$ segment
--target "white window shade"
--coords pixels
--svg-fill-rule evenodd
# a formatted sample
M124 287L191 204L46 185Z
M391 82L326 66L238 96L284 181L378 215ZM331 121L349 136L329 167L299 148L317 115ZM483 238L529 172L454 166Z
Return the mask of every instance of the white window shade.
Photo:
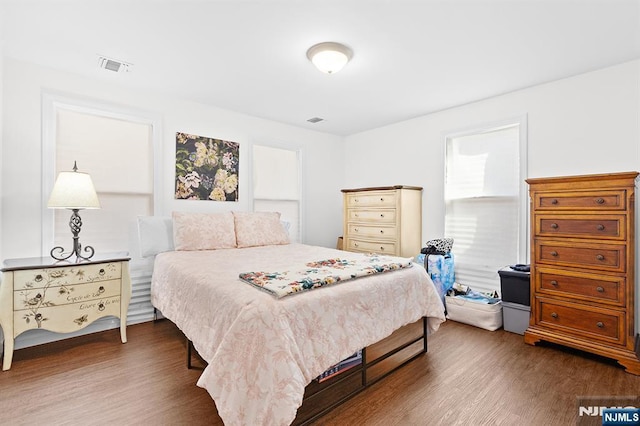
M302 242L301 226L300 160L298 151L270 147L258 145L253 145L253 211L275 211L281 213L281 220L289 224L288 232L292 242Z
M153 192L153 166L151 131L148 125L67 110L59 110L57 115L56 156L57 171L71 170L75 161L77 161L79 171L90 173L97 192L108 192L149 194Z
M519 129L517 125L489 132L450 139L447 143L447 155L445 191L445 199L452 199L474 197L509 196L518 196L520 187L519 166Z

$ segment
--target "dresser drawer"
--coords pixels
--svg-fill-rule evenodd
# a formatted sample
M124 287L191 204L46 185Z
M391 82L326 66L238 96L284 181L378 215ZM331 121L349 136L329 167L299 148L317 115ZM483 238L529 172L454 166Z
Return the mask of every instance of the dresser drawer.
M549 299L536 298L537 310L536 323L542 326L575 334L578 338L595 339L625 345L626 339L624 328L626 317L624 311L609 310Z
M567 242L552 240L543 240L535 239L535 262L544 264L572 266L590 269L624 273L626 270L626 245L602 244L594 244L571 242Z
M583 191L541 192L535 193L532 200L534 210L552 210L556 211L565 210L574 210L578 209L587 210L626 210L626 190L600 190L598 191Z
M348 208L359 207L396 207L396 192L382 191L366 191L368 192L347 194L346 199Z
M27 330L41 328L56 332L69 333L84 328L95 320L109 315L113 316L120 317L121 308L120 303L120 295L108 298L104 298L87 301L66 305L63 312L57 306L43 307L36 311L26 310L14 311L14 337ZM126 317L120 320L126 322Z
M620 306L624 306L626 302L626 277L601 275L590 273L577 272L540 267L535 269L535 290L540 293L577 299L594 302Z
M18 290L14 291L14 310L23 310L28 309L34 311L47 306L58 306L116 296L120 295L121 291L121 284L120 280L114 280L110 281L101 281L72 285L68 285L52 286L46 289L40 288Z
M601 239L626 240L627 236L626 229L626 215L552 215L538 214L535 218L535 226L534 231L536 236L554 236Z
M56 286L70 285L91 282L118 279L121 277L121 262L112 263L77 265L66 267L24 270L18 270L14 272L14 290L42 288L46 288Z
M347 220L350 222L364 222L387 223L396 223L396 209L347 209L347 216L348 214Z
M378 240L395 240L397 237L397 231L395 226L385 226L365 225L361 225L349 223L348 226L348 231L349 235L353 238L374 238Z
M360 240L356 239L349 239L347 242L347 251L368 252L389 254L392 255L396 253L396 244L394 243L373 242Z

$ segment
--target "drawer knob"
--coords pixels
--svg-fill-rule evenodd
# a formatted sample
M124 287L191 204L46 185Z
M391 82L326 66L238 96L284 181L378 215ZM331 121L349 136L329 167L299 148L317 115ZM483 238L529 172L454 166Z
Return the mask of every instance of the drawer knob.
M556 199L552 199L551 202L551 204L555 205L558 204L558 200Z
M381 251L384 251L384 247L382 245L380 248Z
M99 271L99 275L101 275L101 276L105 274L105 270L104 269L100 269Z
M105 290L104 286L100 286L98 290L98 291L100 294L104 292Z
M357 202L360 200L358 198L354 198L354 202L358 203Z
M37 282L43 281L42 280L43 278L41 274L40 274L36 275L36 276L34 280Z
M594 201L598 204L604 204L605 200L604 199L599 197L600 198L598 198Z
M380 217L383 218L384 218L384 214L380 214Z
M604 292L604 288L600 286L599 286L595 289L599 292L602 293Z
M556 251L552 251L551 250L550 255L556 257L558 256L558 252Z
M604 255L598 254L596 257L597 260L602 261L605 259Z
M603 328L604 326L603 322L597 322L596 324L598 328Z
M380 230L380 233L383 234L384 234L384 230Z
M552 223L551 226L552 229L556 229L558 228L558 224L556 223Z
M356 242L354 242L354 246L357 247L358 247L358 243Z
M555 280L553 280L549 283L553 286L558 286L558 282Z
M598 226L597 224L597 229L601 231L605 229L605 226L601 224L599 224Z
M358 228L354 228L354 232L358 232L360 230Z
M381 197L380 200L382 202L384 202L384 198Z
M99 311L103 311L105 308L105 304L102 302L101 301L98 305L98 309Z
M558 318L558 314L556 312L552 312L551 315L551 317L556 318Z
M354 217L358 218L356 217L359 217L359 214L356 213L355 212Z

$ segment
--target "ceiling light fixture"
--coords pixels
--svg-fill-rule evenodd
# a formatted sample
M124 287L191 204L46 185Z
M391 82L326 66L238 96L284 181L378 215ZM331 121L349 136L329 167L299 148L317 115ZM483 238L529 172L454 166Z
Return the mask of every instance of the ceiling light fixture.
M341 70L348 62L352 58L353 54L352 50L342 44L334 42L323 42L310 47L307 52L308 59L321 71L325 73L332 74Z

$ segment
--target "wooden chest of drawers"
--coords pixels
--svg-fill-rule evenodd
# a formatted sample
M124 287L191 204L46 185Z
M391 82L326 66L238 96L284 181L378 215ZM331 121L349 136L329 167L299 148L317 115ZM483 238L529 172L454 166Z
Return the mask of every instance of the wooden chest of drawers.
M615 359L632 374L640 375L640 342L636 325L635 240L635 186L638 172L529 179L531 206L531 314L529 327L525 333L525 342L532 344L544 340L572 347Z
M17 259L5 261L0 288L0 323L4 336L4 351L3 370L8 370L11 365L15 338L23 332L33 329L42 329L62 333L69 333L83 328L100 318L107 316L114 316L120 318L121 342L126 343L126 319L131 293L128 265L129 258L124 255L116 255L96 256L89 261L75 264L55 261L49 258Z
M419 254L421 248L422 198L422 187L395 186L393 187L383 187L352 189L343 189L344 205L343 240L343 246L345 250L359 252L373 252L408 257L412 257Z

